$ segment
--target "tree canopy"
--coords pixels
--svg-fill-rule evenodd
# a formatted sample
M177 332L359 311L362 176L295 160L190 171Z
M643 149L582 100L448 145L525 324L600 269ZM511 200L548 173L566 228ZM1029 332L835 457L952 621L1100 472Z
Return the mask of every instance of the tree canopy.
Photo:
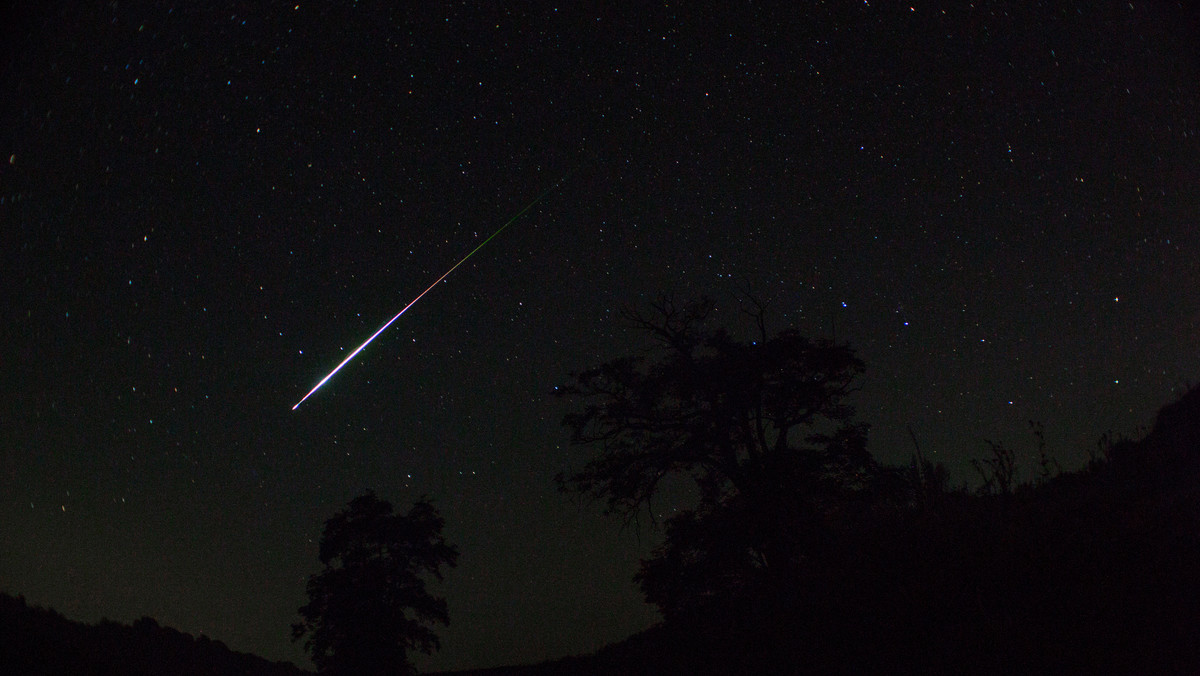
M415 502L407 514L394 514L392 505L369 492L356 498L326 522L319 546L319 557L324 569L310 578L307 587L309 603L299 610L304 621L293 626L293 639L305 638L305 646L321 673L366 675L414 673L407 652L416 649L429 655L441 646L431 625L449 625L446 601L428 592L425 578L443 579L442 566L455 567L459 551L442 538L443 519L426 497Z
M870 485L878 467L866 449L867 425L856 422L849 401L864 367L851 348L827 339L810 339L790 329L768 337L761 309L755 315L759 338L743 342L707 325L713 304L706 299L681 305L664 298L649 315L626 309L624 319L654 338L657 348L646 354L619 358L573 375L573 383L559 391L579 404L565 419L574 443L597 451L581 468L557 475L560 489L604 501L609 512L630 520L644 512L670 476L691 480L698 491L698 503L668 520L665 543L638 575L648 599L669 613L729 592L764 576L793 567L819 545L822 523Z

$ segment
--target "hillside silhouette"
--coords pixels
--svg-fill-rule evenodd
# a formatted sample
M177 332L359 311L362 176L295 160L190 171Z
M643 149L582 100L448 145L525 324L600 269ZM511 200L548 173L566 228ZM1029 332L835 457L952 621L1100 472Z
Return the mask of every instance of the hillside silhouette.
M273 662L250 654L232 651L224 643L202 636L198 638L158 624L154 619L144 617L129 625L103 620L95 625L68 620L56 611L28 605L23 598L0 593L0 673L27 676L300 676L312 673L302 670L287 662Z
M688 616L677 617L592 654L540 664L454 672L455 676L539 676L619 674L821 674L1200 673L1200 644L1193 636L1200 614L1200 387L1161 409L1151 430L1139 440L1101 439L1086 467L1070 472L1047 472L1027 482L994 480L1013 452L993 444L993 458L979 462L984 489L949 488L943 471L916 457L908 467L890 468L899 489L829 523L832 545L794 580L787 593L748 593ZM232 675L294 676L311 672L230 650L219 641L192 637L144 618L129 626L106 621L92 626L68 620L54 611L30 606L21 598L0 594L0 672L17 674Z
M1193 635L1200 616L1200 387L1161 409L1152 430L1138 441L1101 438L1087 466L1074 472L1051 472L1043 454L1041 477L1023 483L1015 481L1013 452L993 443L993 457L977 463L985 485L974 491L947 488L944 472L915 458L909 468L894 468L907 485L907 500L881 499L834 525L834 545L797 578L788 593L750 594L686 618L675 618L593 654L533 666L457 672L455 676L556 676L570 674L823 674L1200 673L1200 644Z

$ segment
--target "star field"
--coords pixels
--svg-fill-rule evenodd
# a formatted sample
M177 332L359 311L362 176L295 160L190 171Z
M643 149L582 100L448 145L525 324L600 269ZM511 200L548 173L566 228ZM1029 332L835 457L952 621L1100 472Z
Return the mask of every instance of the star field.
M427 669L499 666L592 651L657 621L629 579L658 536L632 533L557 494L551 477L581 455L570 448L553 390L570 373L646 346L616 315L665 293L716 298L716 319L737 334L754 330L736 304L740 289L769 301L768 325L851 342L868 366L857 406L880 460L907 461L912 427L924 450L966 482L985 438L1032 449L1028 420L1044 421L1048 446L1065 468L1078 467L1103 431L1132 434L1200 370L1200 136L1196 11L1176 2L919 3L849 2L775 3L714 11L664 4L595 13L571 6L515 8L358 2L136 3L40 6L13 15L0 87L0 275L10 319L0 330L0 589L82 620L152 618L273 659L306 660L289 638L324 519L368 487L400 506L430 494L463 556L444 586L452 622ZM560 181L562 185L434 289L295 412L290 406L379 326L530 201Z

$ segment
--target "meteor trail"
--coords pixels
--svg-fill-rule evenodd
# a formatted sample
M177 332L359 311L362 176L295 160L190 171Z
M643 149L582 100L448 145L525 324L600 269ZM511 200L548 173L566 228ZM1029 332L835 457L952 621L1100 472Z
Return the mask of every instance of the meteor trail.
M506 222L486 239L472 250L416 297L358 347L327 375L322 379L298 402L291 409L296 410L302 403L310 397L369 344L425 295L489 242L522 216L551 192L567 178L565 177L538 196Z

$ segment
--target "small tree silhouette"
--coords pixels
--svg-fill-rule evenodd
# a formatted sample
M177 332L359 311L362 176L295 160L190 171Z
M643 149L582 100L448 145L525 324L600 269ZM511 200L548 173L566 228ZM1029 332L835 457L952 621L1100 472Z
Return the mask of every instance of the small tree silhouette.
M293 640L305 639L305 645L320 673L361 676L416 673L406 654L413 649L430 654L441 646L430 625L450 623L445 600L431 595L426 588L425 575L442 580L441 566L455 567L459 552L442 538L443 519L425 497L418 500L407 514L393 514L392 505L369 492L355 499L326 522L320 544L319 556L324 569L309 579L307 589L310 602L299 610L304 620L293 626Z

